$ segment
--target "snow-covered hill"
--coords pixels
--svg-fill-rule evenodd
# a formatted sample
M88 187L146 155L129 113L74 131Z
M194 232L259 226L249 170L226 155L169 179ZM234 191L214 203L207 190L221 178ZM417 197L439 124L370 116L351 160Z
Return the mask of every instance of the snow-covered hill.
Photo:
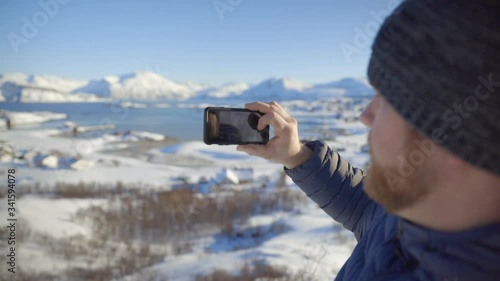
M107 98L111 97L111 89L113 82L114 78L102 78L104 79L96 80L92 80L83 86L72 90L71 93L91 93L103 98Z
M239 95L236 96L237 98L247 100L284 100L299 99L303 98L304 91L313 86L306 83L298 80L287 78L272 78L262 82L257 85L250 88L244 91Z
M237 82L235 83L228 83L223 85L219 87L210 87L206 89L199 91L196 98L201 99L227 98L233 98L233 97L241 94L245 90L249 89L250 85L244 82Z
M244 82L230 83L218 87L192 82L183 83L174 81L150 71L141 71L117 76L107 76L101 79L86 81L43 75L29 75L18 73L0 75L0 101L21 102L84 102L99 101L104 99L123 100L136 100L140 101L153 100L179 100L194 99L198 100L215 99L233 99L249 101L258 100L268 101L273 100L281 101L298 99L305 100L313 100L344 96L353 97L368 96L373 95L373 91L365 79L346 78L335 82L320 84L312 84L289 78L271 78L255 85L250 85Z
M29 86L41 88L47 88L54 89L61 92L68 92L78 87L81 87L88 83L86 80L79 80L61 77L56 76L44 75L29 75L22 73L9 73L5 74L0 74L0 85L6 82L14 83L20 86Z
M323 84L309 84L298 80L286 78L277 79L273 78L264 81L257 85L247 89L239 94L235 94L231 97L246 100L257 100L268 101L272 100L281 101L298 99L303 100L314 100L331 98L336 97L366 97L374 94L373 90L365 79L345 78L334 82Z
M179 83L166 78L156 73L147 71L143 71L119 76L108 76L101 79L87 81L62 78L54 76L38 75L28 75L20 73L6 74L0 76L0 80L1 100L16 102L76 102L95 101L101 98L123 99L130 100L182 100L195 96L197 92L206 88L206 85L191 82L185 83Z
M29 75L21 73L0 74L0 100L11 102L91 102L100 100L96 96L88 93L70 94L69 92L73 89L81 87L87 84L88 82L84 80L78 80L54 76L42 75Z
M176 82L166 78L156 73L147 71L143 71L119 76L112 76L106 77L100 80L92 80L85 86L81 88L73 90L74 93L78 92L91 93L103 97L110 97L114 99L141 100L156 100L160 99L171 100L183 100L191 97L195 95L200 86L196 84L190 83L185 84Z
M126 77L120 77L120 83L117 88L113 89L112 98L133 99L142 99L146 100L155 99L186 99L195 95L197 90L193 87L188 85L175 82L153 72L137 72L130 76Z
M366 79L362 78L345 78L334 82L323 84L316 84L313 89L308 90L314 95L321 97L338 96L359 97L363 97L370 96L374 94L373 90Z

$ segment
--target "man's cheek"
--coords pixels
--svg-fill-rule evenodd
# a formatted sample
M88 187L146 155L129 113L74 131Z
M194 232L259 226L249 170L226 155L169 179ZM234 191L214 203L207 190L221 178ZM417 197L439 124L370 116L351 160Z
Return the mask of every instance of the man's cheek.
M398 151L400 144L394 138L394 132L385 132L380 130L378 131L373 131L370 135L370 147L371 153L378 163L385 167L389 165L393 160L397 159Z

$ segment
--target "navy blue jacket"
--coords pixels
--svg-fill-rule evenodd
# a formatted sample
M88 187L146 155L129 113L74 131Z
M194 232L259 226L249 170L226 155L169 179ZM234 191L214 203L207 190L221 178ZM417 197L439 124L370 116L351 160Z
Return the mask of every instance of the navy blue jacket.
M285 169L287 173L297 185L329 215L349 230L353 232L358 242L351 256L338 274L335 280L394 280L479 281L500 280L500 224L489 225L458 233L441 232L421 227L399 217L387 214L382 207L367 197L362 187L364 174L362 170L353 167L321 141L307 143L314 152L310 159L297 168L290 170Z

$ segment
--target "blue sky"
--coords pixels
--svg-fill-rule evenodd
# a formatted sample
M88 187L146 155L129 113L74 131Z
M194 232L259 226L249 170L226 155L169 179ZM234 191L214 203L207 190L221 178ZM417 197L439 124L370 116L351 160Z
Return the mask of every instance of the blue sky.
M0 73L19 72L34 74L46 74L81 79L96 79L106 75L123 74L138 70L151 70L178 81L191 81L215 84L238 81L255 83L270 77L290 77L309 82L328 82L344 77L365 76L373 36L369 28L380 26L380 21L373 13L382 15L394 7L396 0L365 0L361 1L331 0L167 0L160 1L96 0L45 0L35 1L1 0L0 5ZM348 58L341 47L348 45L356 49Z

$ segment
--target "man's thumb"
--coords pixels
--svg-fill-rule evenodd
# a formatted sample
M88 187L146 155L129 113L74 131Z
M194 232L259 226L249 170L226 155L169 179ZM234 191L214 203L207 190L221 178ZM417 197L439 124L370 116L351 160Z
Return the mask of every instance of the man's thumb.
M263 145L259 145L249 144L247 145L238 145L237 148L238 151L241 151L253 156L257 156L262 157L263 155L263 150L264 146Z

